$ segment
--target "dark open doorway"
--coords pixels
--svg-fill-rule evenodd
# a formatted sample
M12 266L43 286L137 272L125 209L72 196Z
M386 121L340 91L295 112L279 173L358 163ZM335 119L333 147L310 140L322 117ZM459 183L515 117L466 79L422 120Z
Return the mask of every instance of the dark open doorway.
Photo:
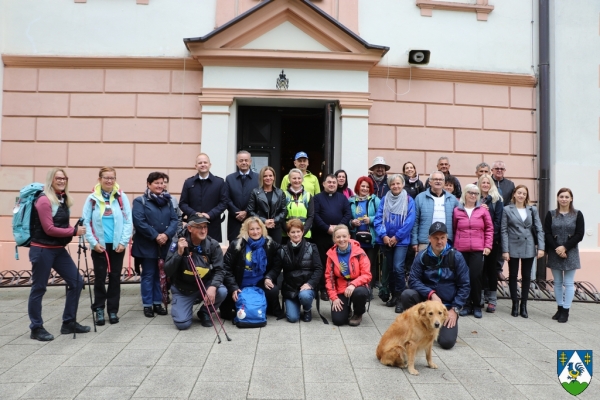
M253 164L257 171L264 165L270 165L277 171L276 182L279 187L283 177L294 167L294 157L297 152L303 151L309 155L309 170L320 179L324 172L323 167L326 148L325 144L329 137L330 144L333 139L333 127L326 128L326 108L314 108L270 107L240 106L238 110L238 150L247 150L252 154ZM326 133L331 130L331 134Z

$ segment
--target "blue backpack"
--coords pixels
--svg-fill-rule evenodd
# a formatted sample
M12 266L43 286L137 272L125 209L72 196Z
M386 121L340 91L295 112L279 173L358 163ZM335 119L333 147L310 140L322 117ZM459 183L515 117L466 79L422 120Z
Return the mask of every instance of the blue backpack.
M35 201L44 190L44 184L38 183L33 183L26 186L21 189L17 201L13 210L13 218L12 222L13 234L16 243L15 250L15 259L19 261L18 251L18 247L29 247L31 240L31 212ZM56 212L53 209L53 214Z
M267 304L265 295L263 290L257 287L252 286L244 288L238 295L238 298L235 305L236 307L236 317L234 318L234 322L238 328L257 328L266 326L267 322L266 315Z

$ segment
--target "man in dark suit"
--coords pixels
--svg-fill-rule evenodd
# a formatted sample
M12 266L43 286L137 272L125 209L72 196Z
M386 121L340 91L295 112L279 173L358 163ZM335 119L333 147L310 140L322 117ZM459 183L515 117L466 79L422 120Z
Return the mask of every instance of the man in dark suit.
M180 198L179 206L181 210L186 216L195 215L206 218L210 222L208 230L208 235L219 242L222 242L221 224L221 215L226 209L229 201L227 193L227 186L222 178L214 176L210 171L211 163L207 154L201 152L196 159L196 169L199 173L187 179L184 183Z
M242 150L237 153L236 160L238 171L231 174L226 177L226 182L229 201L227 207L229 213L227 227L227 238L231 243L239 234L242 223L246 218L247 214L246 210L252 190L258 187L258 174L250 169L252 162L251 155L248 151Z

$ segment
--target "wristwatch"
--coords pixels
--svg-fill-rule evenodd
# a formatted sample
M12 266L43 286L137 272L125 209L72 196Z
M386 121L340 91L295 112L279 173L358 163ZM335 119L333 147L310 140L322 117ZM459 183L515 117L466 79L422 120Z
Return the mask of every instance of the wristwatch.
M461 310L461 308L455 306L454 308L453 306L453 310L457 313L455 314L459 314Z

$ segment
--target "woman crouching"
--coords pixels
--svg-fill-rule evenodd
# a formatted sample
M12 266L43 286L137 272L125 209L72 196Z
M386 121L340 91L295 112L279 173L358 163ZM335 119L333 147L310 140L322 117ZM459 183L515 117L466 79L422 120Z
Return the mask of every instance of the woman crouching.
M326 268L325 276L327 292L332 303L331 311L333 324L339 326L347 323L351 326L359 326L366 308L366 303L370 294L368 286L372 278L369 259L357 241L350 239L349 228L345 225L337 225L332 232L334 245L327 253ZM349 320L350 310L350 303L352 302L353 314Z

